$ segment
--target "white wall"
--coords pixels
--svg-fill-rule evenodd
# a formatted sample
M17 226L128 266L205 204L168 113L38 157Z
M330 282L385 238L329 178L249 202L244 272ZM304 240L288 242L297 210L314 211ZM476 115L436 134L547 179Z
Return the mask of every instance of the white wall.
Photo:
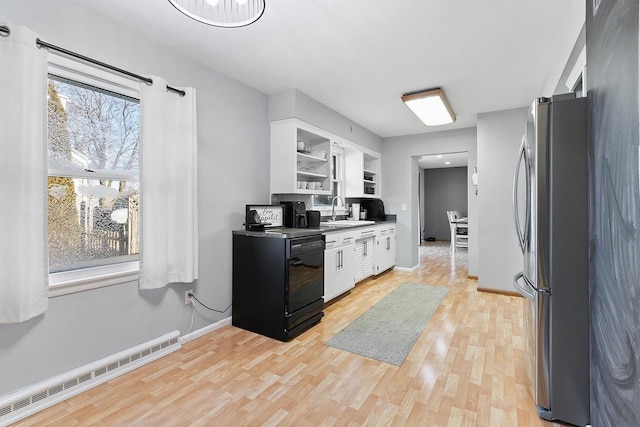
M468 275L477 277L479 273L479 247L481 236L479 224L479 214L478 209L480 192L476 196L476 189L473 183L472 176L474 172L474 168L478 168L477 127L476 130L476 139L475 143L469 146L468 155L468 215L469 234L473 233L473 237L469 237L468 260Z
M422 218L422 230L426 230L427 236L434 237L438 240L450 240L451 236L450 226L446 212L450 210L458 211L462 215L468 218L468 209L469 191L467 179L468 175L468 167L458 167L433 168L424 170L424 176L421 182L422 186L421 199L427 201Z
M343 138L349 141L367 148L378 153L382 153L382 139L378 136L344 116L296 89L289 89L269 96L269 120L272 121L295 117Z
M468 198L469 224L469 275L476 275L478 230L477 223L474 219L476 212L476 198L471 179L471 174L476 163L476 128L463 129L389 138L383 139L383 159L382 166L385 209L388 213L397 214L397 266L407 268L412 268L418 265L418 169L417 156L443 153L468 152L468 183L469 193ZM402 210L403 204L406 205L406 210Z
M425 183L426 185L425 176L425 169L419 168L418 188L419 192L419 207L418 211L419 227L418 232L419 230L420 239L428 237L427 235L423 235L423 231L426 227L425 222Z
M26 25L37 32L43 40L140 74L161 76L174 86L193 86L197 91L199 154L200 279L196 285L174 285L155 291L139 291L135 282L53 298L45 315L17 325L0 325L0 395L93 361L174 330L188 328L191 310L183 302L184 291L189 286L202 301L215 308L224 309L231 302L232 252L231 230L240 228L243 222L245 203L269 203L269 133L267 96L259 92L147 39L143 33L130 30L64 0L1 0L0 5L0 19L16 24ZM195 325L196 329L229 316L198 309Z
M478 114L477 135L477 153L479 184L478 205L478 281L478 287L511 292L515 292L512 283L513 276L522 270L522 255L517 242L512 211L512 184L515 165L524 129L527 107L482 114Z

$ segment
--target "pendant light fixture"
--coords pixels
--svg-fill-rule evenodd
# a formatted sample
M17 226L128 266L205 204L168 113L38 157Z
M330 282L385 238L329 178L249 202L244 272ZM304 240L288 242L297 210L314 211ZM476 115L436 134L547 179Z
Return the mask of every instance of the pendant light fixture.
M208 25L219 27L230 28L246 26L255 22L261 17L265 9L265 0L168 0L175 8L190 18Z
M402 100L409 109L427 126L434 126L453 123L456 119L455 114L450 106L442 89L436 87L436 89L406 94L401 97Z

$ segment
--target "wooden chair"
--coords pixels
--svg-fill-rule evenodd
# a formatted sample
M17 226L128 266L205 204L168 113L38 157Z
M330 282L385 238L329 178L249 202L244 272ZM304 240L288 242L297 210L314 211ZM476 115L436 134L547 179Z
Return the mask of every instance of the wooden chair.
M451 246L450 248L451 252L455 253L457 247L461 247L468 248L468 240L467 227L466 222L463 227L459 222L460 216L459 211L447 211L447 216L450 227L451 237Z

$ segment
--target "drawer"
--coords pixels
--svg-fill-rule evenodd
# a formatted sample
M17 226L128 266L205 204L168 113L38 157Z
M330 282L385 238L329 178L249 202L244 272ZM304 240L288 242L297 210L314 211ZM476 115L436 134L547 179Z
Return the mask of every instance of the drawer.
M381 225L378 230L378 236L384 236L395 235L396 227L395 225Z
M357 237L358 233L354 231L347 231L349 232L344 232L340 233L340 237L339 242L341 247L342 246L348 245L354 243Z
M340 237L342 233L328 233L326 234L325 235L325 249L331 249L340 246Z
M374 237L376 234L376 228L363 228L365 229L361 229L357 230L356 240L363 239L370 237Z

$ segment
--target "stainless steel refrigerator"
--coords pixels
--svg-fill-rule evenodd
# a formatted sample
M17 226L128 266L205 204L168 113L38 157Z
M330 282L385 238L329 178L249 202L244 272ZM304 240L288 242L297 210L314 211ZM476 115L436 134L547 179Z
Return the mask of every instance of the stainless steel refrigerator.
M539 416L547 420L557 420L581 426L589 424L589 322L588 233L587 112L586 98L577 98L574 93L534 100L529 112L514 175L513 192L514 217L519 244L523 254L523 271L514 276L514 286L525 298L524 322L525 342L525 365Z

